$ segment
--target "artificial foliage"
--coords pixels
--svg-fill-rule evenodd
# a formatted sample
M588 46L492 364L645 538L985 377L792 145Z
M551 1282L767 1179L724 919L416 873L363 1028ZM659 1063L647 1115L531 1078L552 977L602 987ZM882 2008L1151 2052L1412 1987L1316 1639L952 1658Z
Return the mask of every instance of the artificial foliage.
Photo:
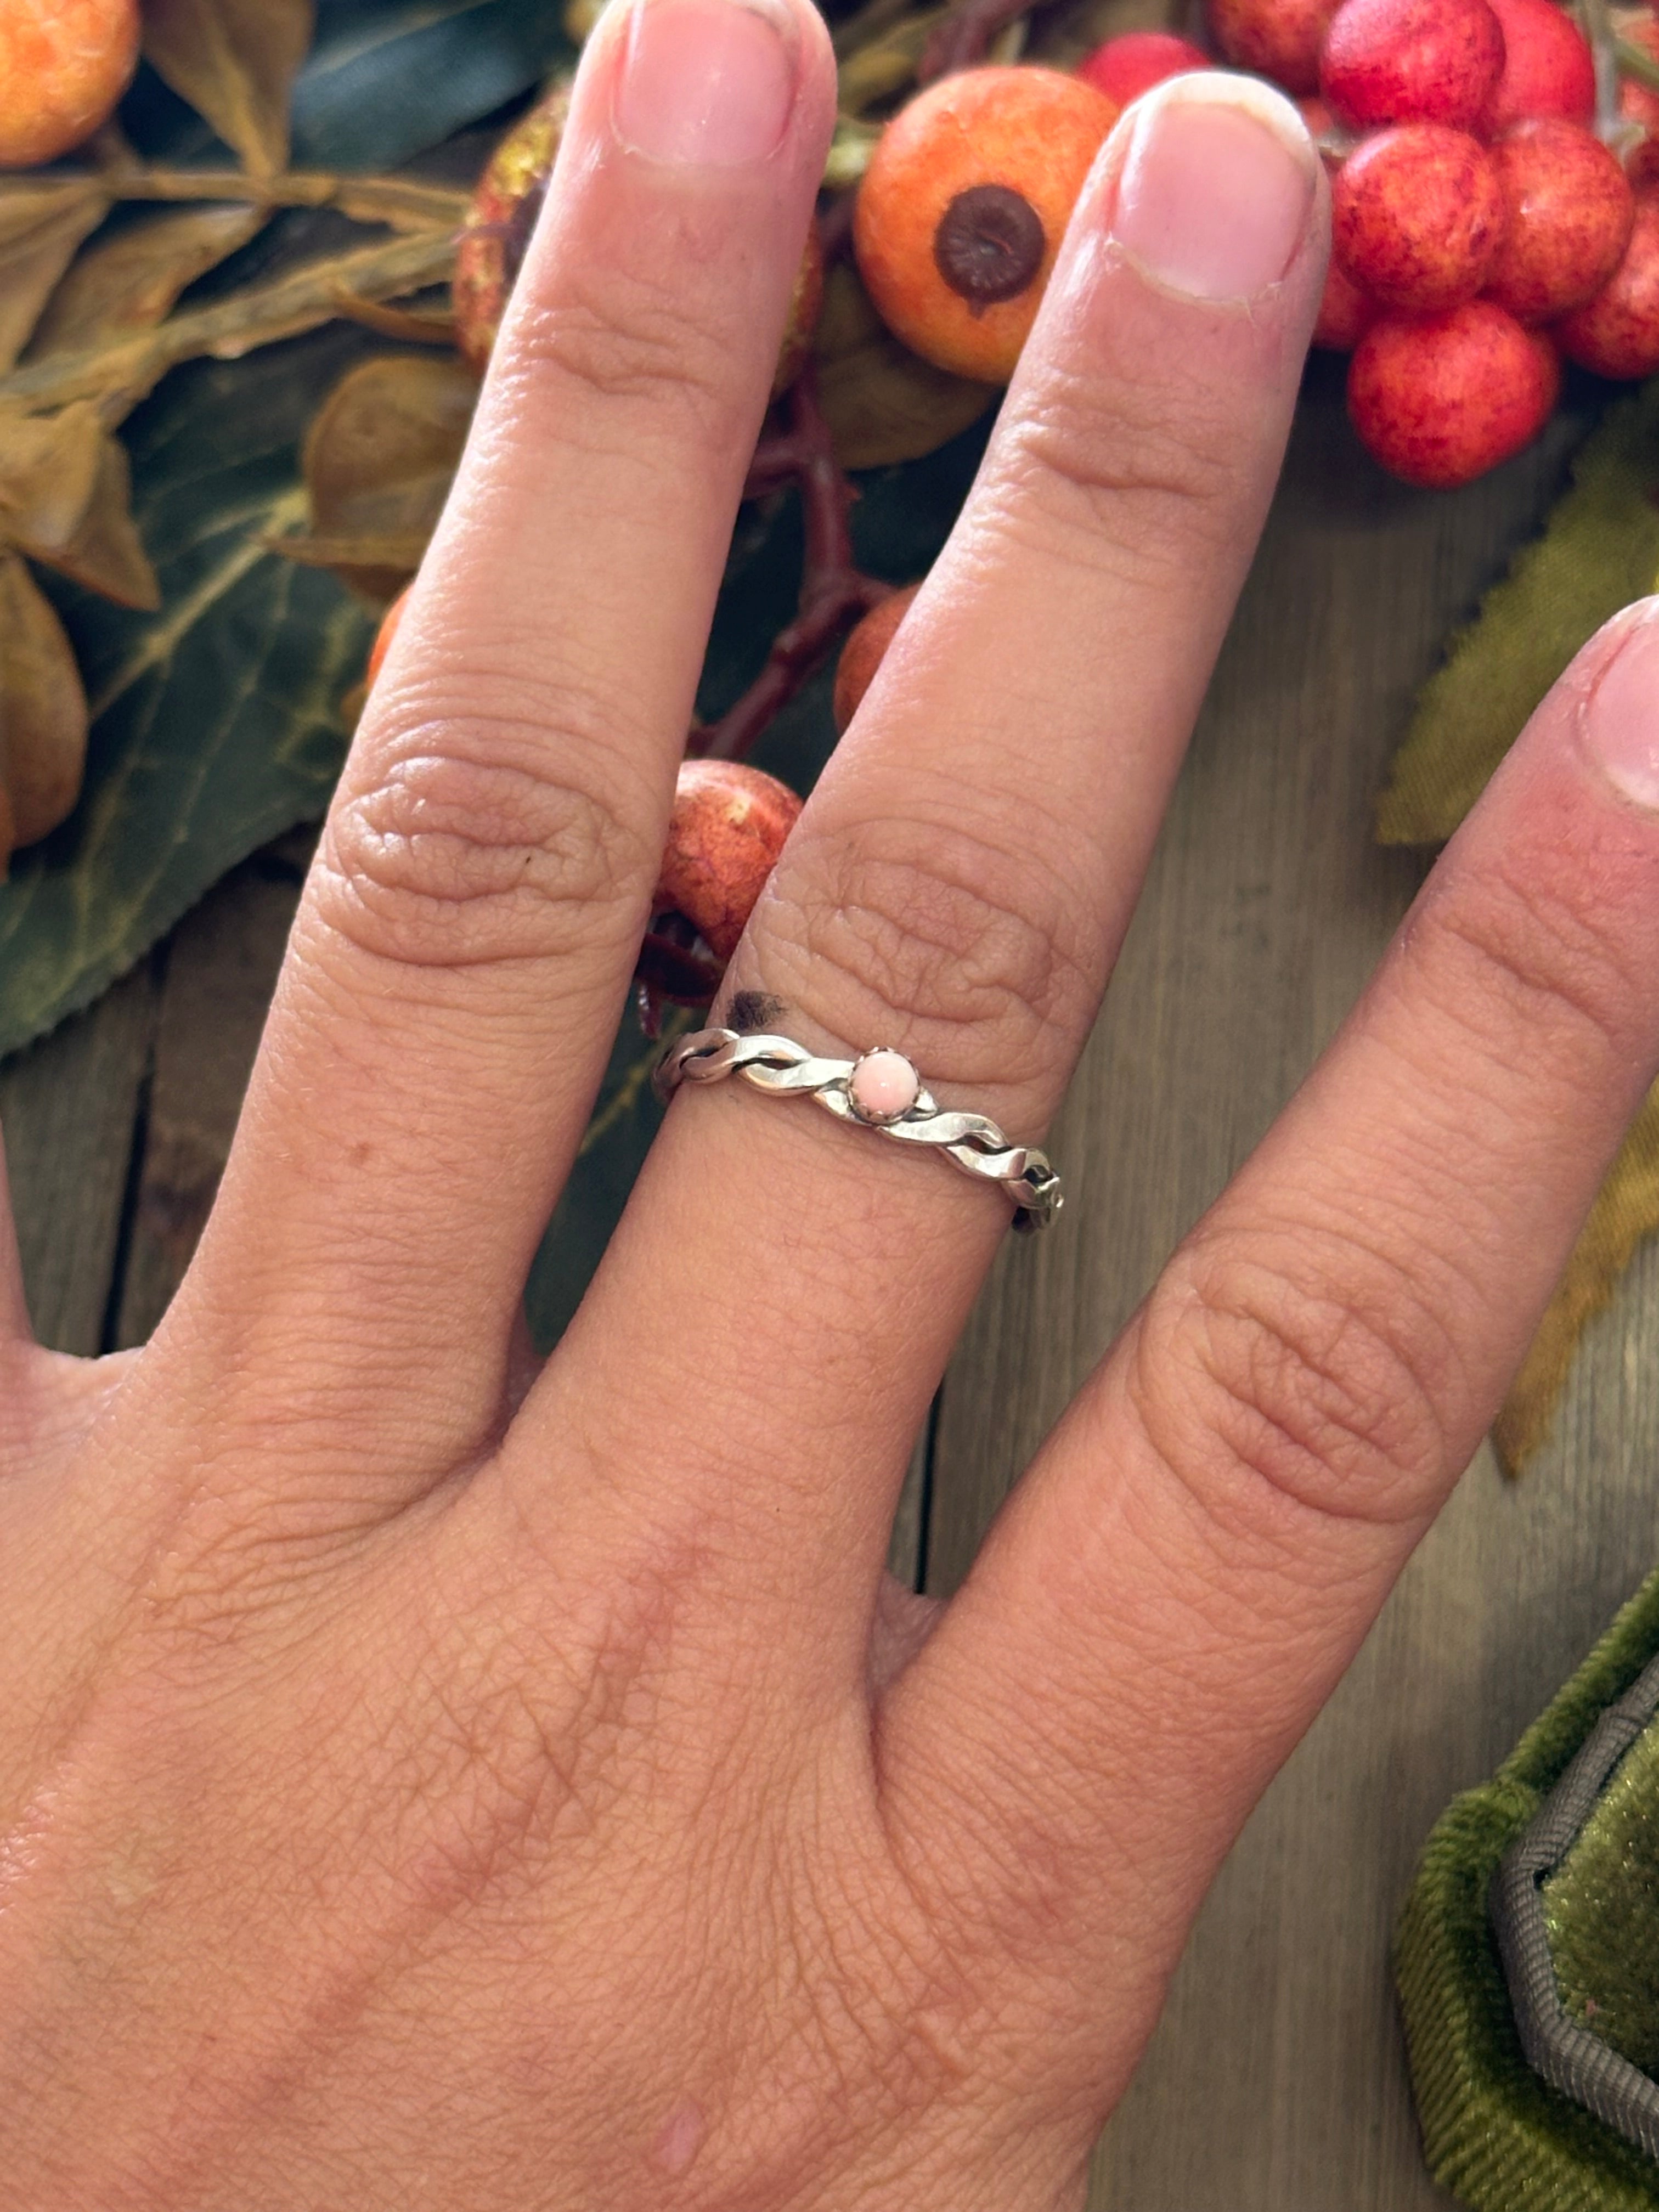
M1659 1650L1659 1572L1624 1608L1604 1638L1489 1782L1455 1800L1430 1836L1396 1931L1395 1968L1425 2149L1434 2176L1473 2212L1653 2212L1659 2204L1659 2164L1533 2073L1522 2051L1487 1907L1492 1878L1506 1850L1522 1834L1603 1710L1625 1692ZM1609 1887L1606 1876L1636 1828L1648 1831L1659 1806L1659 1741L1644 1741L1619 1771L1562 1873L1573 1876L1552 1905L1551 1949L1580 2018L1595 2027L1601 2003L1616 2007L1630 2050L1653 2050L1659 2027L1659 1948L1652 1911L1643 1911L1644 1873L1632 1869Z

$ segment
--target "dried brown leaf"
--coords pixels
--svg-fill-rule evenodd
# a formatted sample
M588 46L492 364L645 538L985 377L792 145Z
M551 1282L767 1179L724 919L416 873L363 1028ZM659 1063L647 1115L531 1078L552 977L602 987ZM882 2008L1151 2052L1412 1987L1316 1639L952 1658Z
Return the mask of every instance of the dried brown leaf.
M0 415L0 542L9 541L28 555L120 605L152 611L161 604L157 580L139 538L131 512L131 471L124 447L103 428L96 406L83 401L50 418Z
M899 464L932 453L979 419L998 396L994 387L952 376L912 355L883 325L854 270L843 263L830 271L815 344L821 404L832 432L837 459L848 469Z
M377 602L390 599L413 574L444 504L465 443L479 388L475 375L456 359L398 356L371 359L348 373L319 410L305 444L304 472L312 505L312 534L300 544L329 549L323 562L362 596Z
M58 618L17 554L0 555L0 782L3 782L10 811L12 842L18 847L33 842L58 826L72 810L78 798L84 770L88 720L87 702L72 649Z
M27 343L40 314L86 236L103 220L110 203L101 185L90 177L56 179L24 178L0 185L0 372L11 368Z
M401 343L454 348L457 329L454 315L443 307L422 308L391 302L370 301L343 292L337 297L337 311L341 319L354 322L376 334Z
M447 278L454 263L454 234L447 232L409 236L310 263L264 283L193 309L182 309L155 327L16 368L0 379L0 408L9 404L40 412L88 397L97 401L106 423L112 423L150 391L167 370L182 362L206 356L231 360L332 319L343 292L361 298L398 297Z
M0 538L29 547L65 543L73 534L93 497L98 475L101 428L96 407L82 401L53 416L29 416L10 411L0 415Z
M38 323L26 357L30 361L91 346L106 337L155 325L168 313L187 285L254 237L269 217L259 207L209 204L136 222L86 249L58 284Z
M275 175L287 164L289 106L294 80L311 44L314 26L314 0L145 0L143 52L168 84L200 112L255 175Z

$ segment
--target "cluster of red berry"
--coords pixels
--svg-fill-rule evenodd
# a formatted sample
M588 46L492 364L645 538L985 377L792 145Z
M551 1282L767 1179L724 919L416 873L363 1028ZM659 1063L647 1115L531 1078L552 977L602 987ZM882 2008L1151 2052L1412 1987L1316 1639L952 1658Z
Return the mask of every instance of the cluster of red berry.
M1595 64L1579 24L1554 0L1209 0L1212 35L1228 60L1269 76L1296 98L1331 170L1334 254L1314 342L1351 353L1348 408L1361 439L1383 465L1415 483L1451 486L1475 477L1531 441L1555 406L1564 357L1608 378L1635 378L1659 371L1659 96L1629 78L1621 84L1620 118L1605 137L1597 133ZM1079 72L1109 91L1125 67L1113 51L1146 43L1113 40ZM1624 27L1631 43L1659 53L1659 28L1644 13ZM1196 50L1173 40L1159 75L1205 64Z
M1580 25L1558 0L1208 0L1211 34L1225 61L1269 77L1296 100L1325 157L1331 177L1334 250L1314 342L1352 354L1348 404L1360 438L1385 466L1418 484L1448 487L1475 477L1531 441L1556 405L1565 358L1609 378L1642 377L1659 370L1659 93L1625 77L1617 114L1597 115L1596 63ZM1068 76L1041 67L984 68L944 78L922 92L887 125L860 191L854 234L860 268L873 301L896 335L939 367L1005 381L1034 316L1065 222L1097 149L1121 110L1158 82L1213 63L1212 56L1172 33L1139 32L1109 40ZM1645 6L1620 21L1626 46L1659 58L1659 26Z

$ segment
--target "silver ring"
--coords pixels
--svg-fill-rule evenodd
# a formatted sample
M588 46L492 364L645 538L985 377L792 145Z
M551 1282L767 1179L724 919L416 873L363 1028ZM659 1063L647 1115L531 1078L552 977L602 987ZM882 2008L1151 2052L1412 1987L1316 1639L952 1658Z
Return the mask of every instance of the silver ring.
M1014 1228L1024 1232L1048 1225L1064 1204L1060 1180L1046 1155L1036 1147L1012 1145L994 1122L978 1114L939 1109L908 1059L888 1048L875 1048L852 1061L817 1058L787 1036L711 1027L679 1039L665 1052L653 1073L653 1088L665 1104L682 1083L712 1084L735 1073L764 1093L808 1096L836 1117L896 1140L933 1147L963 1173L1000 1183L1015 1204Z

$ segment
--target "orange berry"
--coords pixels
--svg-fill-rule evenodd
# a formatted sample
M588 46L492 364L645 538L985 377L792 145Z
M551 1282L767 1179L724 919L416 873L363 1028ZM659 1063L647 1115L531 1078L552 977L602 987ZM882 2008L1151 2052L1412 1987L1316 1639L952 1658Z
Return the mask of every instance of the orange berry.
M876 149L860 191L854 222L854 249L866 288L890 329L914 351L939 368L988 383L1007 382L1036 316L1066 228L1096 155L1117 118L1115 103L1078 78L1034 65L981 68L945 77L922 92L890 123Z
M722 963L729 959L802 807L799 796L775 778L744 763L696 758L679 768L665 849L652 906L654 917L673 913L688 920Z
M0 167L26 167L50 161L81 143L111 115L132 76L139 52L138 0L0 0Z
M459 350L480 375L484 373L544 204L569 112L572 83L561 80L515 124L501 141L478 182L458 244L452 294ZM822 246L814 224L810 231L796 279L772 391L775 398L792 383L807 357L822 302L823 275Z
M453 292L458 343L464 356L481 375L487 367L505 310L539 215L569 110L570 85L561 82L520 118L501 141L479 180L458 245Z
M411 584L403 591L386 610L371 650L365 677L366 688L372 690L399 629L413 588Z
M899 627L921 586L918 583L896 592L866 614L847 638L838 662L833 696L833 715L838 732L844 733L853 720Z

